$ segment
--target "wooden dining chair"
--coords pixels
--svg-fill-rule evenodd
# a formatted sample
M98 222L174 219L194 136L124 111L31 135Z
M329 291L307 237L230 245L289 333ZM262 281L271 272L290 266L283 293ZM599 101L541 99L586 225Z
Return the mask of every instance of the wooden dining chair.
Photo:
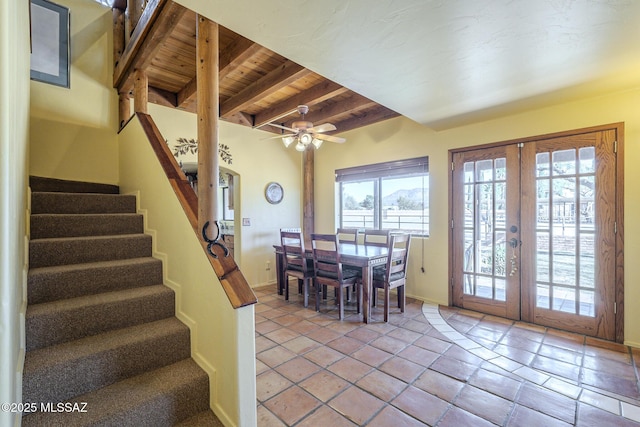
M359 231L357 228L338 228L337 231L338 239L340 243L358 243Z
M391 234L389 240L387 262L384 269L374 269L372 285L373 291L372 299L374 306L376 303L377 289L384 289L384 321L388 323L390 299L390 291L397 288L398 306L403 314L405 310L405 296L406 270L411 238L411 234Z
M285 300L289 300L289 276L296 278L302 284L302 288L304 307L308 307L308 299L310 284L313 279L313 271L308 262L308 260L305 256L305 249L303 236L301 231L287 231L283 229L280 233L281 237L281 244L283 251L283 262L284 284Z
M388 246L390 233L390 230L365 229L364 234L364 244L367 245L380 246L384 247Z
M343 321L344 315L344 289L357 284L357 312L360 313L361 288L361 282L359 273L355 270L347 269L343 268L340 257L340 243L336 234L312 234L311 238L314 266L314 281L316 293L316 311L320 310L319 304L321 288L331 286L337 290L337 297L339 312L339 319Z

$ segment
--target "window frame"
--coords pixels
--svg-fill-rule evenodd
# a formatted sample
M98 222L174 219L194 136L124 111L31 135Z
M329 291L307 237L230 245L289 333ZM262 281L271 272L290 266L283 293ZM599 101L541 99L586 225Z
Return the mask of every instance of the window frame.
M422 210L420 230L411 230L412 235L428 237L429 233L428 229L429 219L428 212L425 216L424 211L428 205L428 198L429 160L428 156L414 158L339 169L335 170L335 181L337 185L338 197L338 206L337 210L339 227L352 227L352 225L344 225L343 202L343 184L371 181L374 193L373 221L375 226L363 228L386 229L382 227L383 218L382 195L383 183L384 179L422 176L422 192L427 191Z

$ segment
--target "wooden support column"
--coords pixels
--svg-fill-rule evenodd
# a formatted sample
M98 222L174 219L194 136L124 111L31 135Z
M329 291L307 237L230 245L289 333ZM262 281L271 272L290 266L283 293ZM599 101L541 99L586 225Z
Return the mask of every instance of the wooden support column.
M219 169L219 131L219 60L218 56L219 42L218 25L205 17L198 15L197 20L197 38L196 45L197 67L197 105L198 127L198 226L201 231L208 222L207 236L212 240L217 239L219 232L213 222L217 220Z
M138 112L146 114L148 113L147 109L148 99L148 79L146 74L144 70L136 69L134 75L134 112L138 113Z
M303 153L303 234L305 238L305 246L311 248L311 234L314 233L314 160L315 148L311 143Z
M126 123L127 123L131 116L130 109L130 98L128 93L124 92L119 92L119 129L122 129Z
M118 8L113 8L113 32L114 30L113 44L114 64L117 64L121 56L124 51L125 45L125 12Z

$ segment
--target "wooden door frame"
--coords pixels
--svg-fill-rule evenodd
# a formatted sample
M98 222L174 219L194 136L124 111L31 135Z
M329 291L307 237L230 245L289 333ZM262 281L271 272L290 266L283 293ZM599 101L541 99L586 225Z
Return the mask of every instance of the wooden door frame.
M572 136L588 133L612 130L616 131L616 204L615 218L617 231L615 238L615 302L616 306L615 317L615 342L624 343L624 122L618 122L609 124L591 127L534 136L452 149L448 151L449 164L453 166L453 157L455 153L471 151L499 146L524 143ZM449 277L448 296L448 305L453 306L453 287L454 283L453 276L453 230L450 225L448 236L449 253L448 260ZM448 213L449 223L452 224L453 214L453 172L450 166L448 177Z

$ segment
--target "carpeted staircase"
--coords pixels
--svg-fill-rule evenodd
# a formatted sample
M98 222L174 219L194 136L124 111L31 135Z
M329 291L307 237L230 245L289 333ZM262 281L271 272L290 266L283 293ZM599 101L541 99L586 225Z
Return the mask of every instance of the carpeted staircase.
M137 213L135 196L119 195L117 186L64 181L31 177L31 239L29 247L28 303L26 315L26 353L23 380L23 403L36 403L37 408L47 410L23 415L24 426L211 426L223 426L209 408L209 380L207 375L190 357L190 330L175 317L174 292L163 284L162 262L152 257L152 237L143 234L143 217ZM61 401L72 404L58 406Z

